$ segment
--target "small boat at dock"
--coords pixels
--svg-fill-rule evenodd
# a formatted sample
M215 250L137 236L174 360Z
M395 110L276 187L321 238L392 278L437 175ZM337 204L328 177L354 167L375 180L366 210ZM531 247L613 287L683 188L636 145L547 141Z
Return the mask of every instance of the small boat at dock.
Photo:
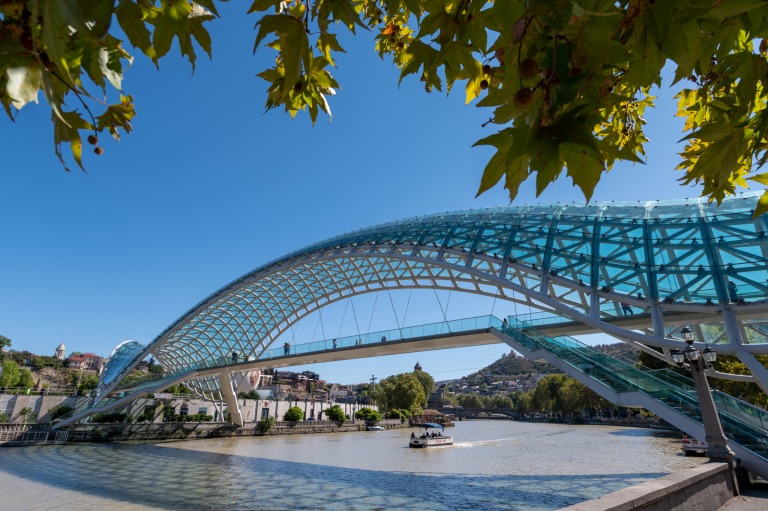
M414 448L419 448L443 446L453 445L453 438L443 434L444 430L444 426L434 423L424 423L420 427L424 428L424 432L420 435L412 433L410 438L409 447Z

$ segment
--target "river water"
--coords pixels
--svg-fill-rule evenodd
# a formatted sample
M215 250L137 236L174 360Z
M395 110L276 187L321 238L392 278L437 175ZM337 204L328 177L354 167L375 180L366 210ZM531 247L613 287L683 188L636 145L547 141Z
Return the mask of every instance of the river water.
M554 510L701 463L706 459L680 456L678 435L652 430L603 426L574 426L503 421L464 421L447 430L456 439L454 446L428 449L408 449L408 438L412 430L264 437L243 437L159 443L129 443L83 444L0 449L0 510L120 510L177 509L290 511L319 510L349 511L406 510L539 511Z

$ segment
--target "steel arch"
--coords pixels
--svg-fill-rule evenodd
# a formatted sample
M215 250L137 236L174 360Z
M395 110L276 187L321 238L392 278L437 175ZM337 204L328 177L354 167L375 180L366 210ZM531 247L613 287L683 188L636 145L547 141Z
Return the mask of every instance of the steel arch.
M719 207L702 199L656 202L539 205L453 212L403 220L350 232L296 251L253 270L202 300L152 341L134 360L110 368L110 374L124 374L149 352L172 372L202 361L221 359L234 350L255 359L294 323L322 306L360 294L396 288L442 288L493 296L564 315L641 346L672 347L679 343L668 337L674 324L670 312L698 313L706 324L697 328L703 339L719 343L719 352L735 354L747 364L762 387L768 390L768 372L752 355L768 353L762 318L768 317L768 247L766 243L766 215L752 219L759 192L724 200ZM621 302L650 312L651 320L644 331L626 330L609 323L621 314ZM201 393L217 392L216 377L191 385ZM103 392L114 386L103 381Z

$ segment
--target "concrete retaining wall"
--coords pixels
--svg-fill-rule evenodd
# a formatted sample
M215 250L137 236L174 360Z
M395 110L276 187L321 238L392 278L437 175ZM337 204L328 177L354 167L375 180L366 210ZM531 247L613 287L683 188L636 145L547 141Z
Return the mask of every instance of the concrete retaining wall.
M166 423L113 423L99 424L93 423L76 425L64 431L53 431L42 425L20 425L6 424L0 425L0 445L29 445L53 443L120 441L155 441L240 436L263 436L256 422L248 422L241 428L228 423L214 422L168 422ZM333 433L359 431L366 430L365 421L348 421L342 424L332 421L313 421L285 422L281 421L276 423L268 435L287 435ZM399 420L384 420L383 424L386 429L408 427L407 423L402 425Z
M727 464L710 462L697 467L678 472L603 496L599 499L588 501L561 509L561 511L716 511L733 498L734 492L732 488L730 470Z

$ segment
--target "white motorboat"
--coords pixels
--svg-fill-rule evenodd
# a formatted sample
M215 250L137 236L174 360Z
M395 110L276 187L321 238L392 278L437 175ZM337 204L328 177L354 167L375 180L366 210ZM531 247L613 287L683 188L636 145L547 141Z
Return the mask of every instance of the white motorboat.
M414 448L420 448L453 445L453 438L443 434L444 430L444 426L434 423L426 423L419 426L425 429L421 435L412 432L410 440L409 447Z
M684 436L681 442L681 446L682 452L684 456L689 456L699 454L705 454L708 447L706 442Z
M366 428L367 431L385 431L385 429L383 426L377 425L370 425L366 426Z

